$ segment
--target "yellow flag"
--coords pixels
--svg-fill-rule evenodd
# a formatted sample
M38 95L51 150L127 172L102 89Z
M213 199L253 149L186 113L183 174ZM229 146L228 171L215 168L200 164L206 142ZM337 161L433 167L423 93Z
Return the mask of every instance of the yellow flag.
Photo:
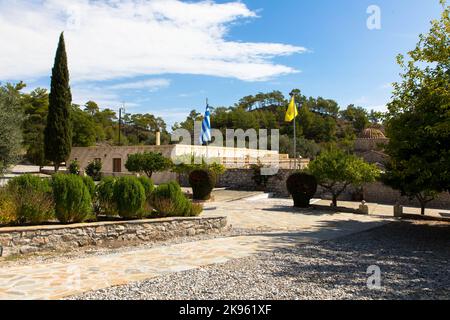
M298 116L298 112L297 107L295 103L295 99L293 95L292 98L289 104L289 106L285 116L285 121L287 122L291 122Z

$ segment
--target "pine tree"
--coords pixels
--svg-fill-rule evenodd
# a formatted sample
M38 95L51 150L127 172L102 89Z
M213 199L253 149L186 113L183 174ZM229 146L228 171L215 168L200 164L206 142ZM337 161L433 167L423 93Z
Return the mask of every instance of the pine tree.
M72 98L69 83L69 73L67 63L67 58L63 33L61 33L55 59L54 66L52 70L51 87L49 98L49 109L45 131L45 153L46 159L53 162L55 168L55 172L57 172L61 163L67 160L70 154L72 145L72 132L70 119L71 103Z

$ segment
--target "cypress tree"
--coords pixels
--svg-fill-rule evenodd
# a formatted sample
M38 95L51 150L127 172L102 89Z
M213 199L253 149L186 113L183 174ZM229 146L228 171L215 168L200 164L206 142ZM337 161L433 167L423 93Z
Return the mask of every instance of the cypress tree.
M67 58L63 33L61 33L52 71L51 88L49 98L49 109L47 119L47 124L45 130L45 153L46 159L53 162L55 168L55 172L57 172L61 163L67 160L70 154L72 145L72 133L70 115L72 97L69 82L69 73L67 63Z

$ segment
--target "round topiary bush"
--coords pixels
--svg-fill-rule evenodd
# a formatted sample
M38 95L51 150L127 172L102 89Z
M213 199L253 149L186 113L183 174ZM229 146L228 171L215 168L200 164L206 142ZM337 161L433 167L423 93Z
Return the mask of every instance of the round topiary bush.
M144 188L146 197L148 199L153 191L154 191L154 186L153 181L149 178L145 176L140 176L138 179L141 184Z
M294 201L294 207L306 208L310 206L310 201L316 192L317 190L317 182L316 178L312 175L307 173L302 172L298 172L289 176L286 183L288 191L291 194Z
M199 205L193 205L189 200L183 193L178 183L174 182L171 182L167 184L163 184L157 187L154 191L151 196L151 204L156 211L158 215L163 217L172 216L197 216L202 212L203 208Z
M202 169L198 169L191 172L189 176L189 183L192 188L193 192L193 200L209 200L211 197L211 192L213 191L216 181L216 177L211 171Z
M57 174L52 177L53 196L55 204L55 214L57 219L62 223L77 223L82 222L91 216L92 210L92 200L88 188L83 181L82 177L76 175L66 174Z
M52 195L52 191L49 180L40 178L40 177L27 174L13 178L8 184L5 190L13 201L15 209L15 222L19 224L39 224L50 220L54 218L54 205Z
M114 196L114 187L116 180L114 177L104 177L96 187L96 213L101 215L112 216L118 216L117 208Z
M89 192L92 199L94 199L95 195L95 190L96 188L94 180L89 176L82 176L83 182L88 189Z
M118 179L115 183L114 188L114 198L117 208L119 216L123 218L142 218L144 213L144 206L146 199L145 189L140 182L136 177L123 177Z

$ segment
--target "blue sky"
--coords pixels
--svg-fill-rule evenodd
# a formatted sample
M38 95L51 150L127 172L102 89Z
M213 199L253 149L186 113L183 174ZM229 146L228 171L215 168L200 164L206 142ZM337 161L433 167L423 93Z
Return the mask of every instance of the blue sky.
M51 0L18 1L14 2L0 0L0 36L12 45L0 54L0 82L23 80L29 83L28 91L38 86L48 87L51 66L59 32L65 30L74 98L74 102L83 103L90 99L99 102L101 106L116 109L123 100L129 112L152 113L162 117L170 124L184 119L192 108L203 112L205 97L214 106L229 106L245 95L274 90L279 90L287 94L292 88L299 88L307 96L319 96L334 99L343 107L351 103L371 109L383 110L390 97L390 84L398 79L399 70L394 57L413 48L420 33L428 32L430 19L438 18L441 9L437 0L315 0L262 0L191 2L153 0L141 3L130 0L120 0L120 10L106 2L74 1L69 7L65 1ZM369 30L365 24L369 16L366 11L370 5L377 5L381 10L381 30Z

